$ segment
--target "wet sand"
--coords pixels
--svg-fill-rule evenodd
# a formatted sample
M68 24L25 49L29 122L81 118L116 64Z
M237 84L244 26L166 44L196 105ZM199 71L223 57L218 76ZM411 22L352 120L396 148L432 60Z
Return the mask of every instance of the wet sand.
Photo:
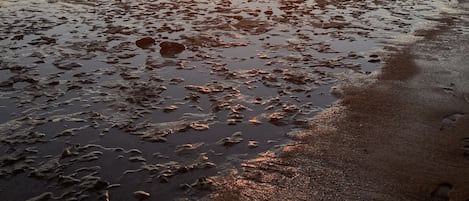
M469 200L469 87L469 61L467 54L469 47L468 22L462 18L451 17L441 20L442 25L436 29L419 33L425 39L397 52L394 56L387 60L381 74L364 78L347 85L342 86L343 92L341 101L337 105L323 112L313 120L310 131L299 133L296 137L296 145L285 147L280 158L276 158L273 153L268 153L263 157L246 162L242 172L229 172L223 177L213 178L219 185L219 190L209 199L222 200L436 200Z

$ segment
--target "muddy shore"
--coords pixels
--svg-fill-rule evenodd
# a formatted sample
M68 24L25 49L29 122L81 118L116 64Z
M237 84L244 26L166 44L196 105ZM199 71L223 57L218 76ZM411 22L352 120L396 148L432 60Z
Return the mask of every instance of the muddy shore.
M262 157L246 162L242 173L228 172L225 176L214 178L218 183L219 190L209 199L222 200L437 200L469 200L469 87L469 70L467 54L469 47L468 23L462 18L450 17L441 21L441 26L434 30L418 33L425 39L399 51L387 61L381 73L344 86L341 102L316 116L311 125L311 131L297 134L295 145L285 147L280 158L274 157L274 153L267 153Z
M74 200L199 200L217 188L225 193L207 197L217 200L383 200L427 199L466 198L462 173L453 176L461 181L446 176L447 167L458 167L451 171L456 172L468 165L459 161L467 148L467 136L455 136L467 121L466 62L464 53L468 31L464 13L458 6L458 1L434 0L389 1L373 0L350 1L334 0L212 0L132 0L1 0L0 5L0 149L0 197L2 201ZM426 37L426 39L409 48L409 44ZM338 97L343 97L339 104L330 108ZM387 61L383 74L376 74ZM221 172L229 176L211 177Z

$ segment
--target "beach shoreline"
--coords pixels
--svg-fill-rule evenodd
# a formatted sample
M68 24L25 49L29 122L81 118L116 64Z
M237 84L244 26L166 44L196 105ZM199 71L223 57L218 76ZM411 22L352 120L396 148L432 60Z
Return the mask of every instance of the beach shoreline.
M349 85L342 87L343 94L340 103L315 117L312 123L311 130L297 135L295 145L285 147L279 159L268 153L263 157L246 162L242 173L230 173L222 178L218 177L213 180L222 186L210 199L222 200L310 200L469 200L469 172L468 147L469 95L468 84L469 70L467 65L468 59L464 54L469 51L469 36L461 30L469 24L465 21L454 17L440 19L442 25L433 30L425 30L418 34L425 39L399 51L387 61L382 71L373 82L365 87L359 82L360 87Z

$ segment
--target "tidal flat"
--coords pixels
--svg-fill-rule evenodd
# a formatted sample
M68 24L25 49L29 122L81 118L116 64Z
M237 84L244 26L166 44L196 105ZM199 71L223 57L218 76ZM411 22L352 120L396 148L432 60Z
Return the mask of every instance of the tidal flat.
M277 157L290 147L301 144L301 135L312 130L318 114L327 115L341 98L347 97L342 84L365 79L372 83L392 56L428 36L428 32L448 25L448 19L456 20L466 16L458 2L424 1L344 1L252 0L230 1L184 0L180 1L152 0L119 1L67 0L5 0L0 2L0 165L0 197L7 201L26 200L192 200L205 199L222 186L217 179L224 172L235 170L238 177L249 165L245 161L258 160L258 156ZM464 112L456 113L447 117L449 124L464 117ZM295 175L295 166L282 170L287 175ZM467 33L467 27L460 25L460 33ZM444 85L447 91L456 86ZM393 71L384 75L400 74Z

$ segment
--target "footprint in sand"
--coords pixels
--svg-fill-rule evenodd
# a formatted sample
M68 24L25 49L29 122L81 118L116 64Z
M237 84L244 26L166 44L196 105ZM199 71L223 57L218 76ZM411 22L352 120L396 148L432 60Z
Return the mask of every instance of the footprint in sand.
M462 140L463 144L462 150L463 148L464 152L463 154L465 158L469 160L469 137L466 138L465 138Z
M448 183L442 183L437 186L437 187L431 194L432 201L449 201L449 192L452 190L453 186L452 184Z
M465 114L463 113L458 112L458 113L451 114L447 116L442 120L442 124L440 128L440 130L443 130L449 126L450 126L455 123L461 118L465 116Z

